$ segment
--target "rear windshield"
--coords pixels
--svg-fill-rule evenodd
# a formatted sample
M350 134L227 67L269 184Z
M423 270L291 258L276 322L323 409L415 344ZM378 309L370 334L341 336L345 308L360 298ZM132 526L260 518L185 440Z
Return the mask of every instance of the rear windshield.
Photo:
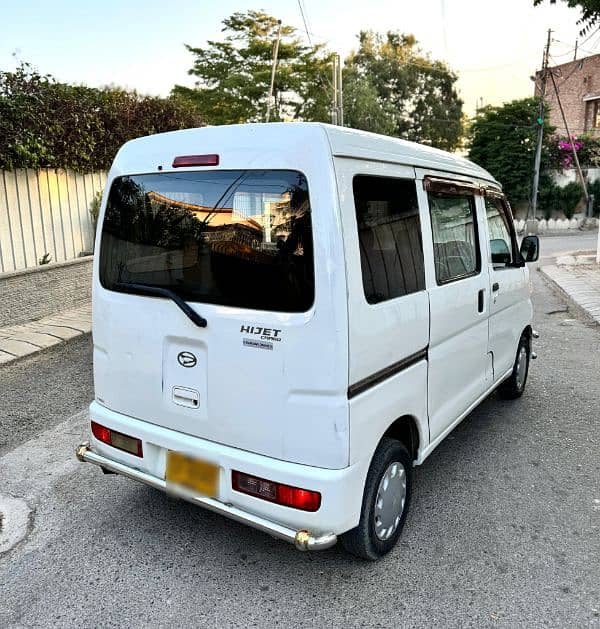
M115 179L110 190L102 231L100 258L100 282L109 290L128 291L123 282L171 289L185 300L246 308L286 312L302 312L311 308L314 298L313 243L307 181L301 173L287 170L237 170L229 171L178 172L128 176Z

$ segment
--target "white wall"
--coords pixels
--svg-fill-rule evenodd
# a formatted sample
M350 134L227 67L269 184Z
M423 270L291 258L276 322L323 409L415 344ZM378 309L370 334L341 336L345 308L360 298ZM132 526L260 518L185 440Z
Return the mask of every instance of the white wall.
M13 171L0 171L0 273L37 266L40 258L49 252L52 263L76 259L82 252L92 252L94 233L89 210L90 204L96 192L101 191L105 184L106 172L84 174L52 169L18 169Z
M562 187L571 182L580 182L576 168L570 168L562 171L554 171L551 173L552 177L556 184ZM592 182L600 179L600 168L590 168L586 169L582 169L587 182Z

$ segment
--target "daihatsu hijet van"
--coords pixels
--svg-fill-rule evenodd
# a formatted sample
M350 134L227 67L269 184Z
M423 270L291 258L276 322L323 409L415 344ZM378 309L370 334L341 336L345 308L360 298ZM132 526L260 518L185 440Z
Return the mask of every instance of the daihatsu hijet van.
M404 141L320 123L238 125L187 130L137 139L122 146L110 171L100 213L93 278L93 320L95 399L90 408L91 442L78 447L78 458L171 493L308 550L327 548L339 537L349 552L373 560L392 550L401 532L410 504L412 471L479 402L496 389L511 399L523 394L532 352L532 312L526 262L537 259L537 237L526 237L518 249L511 213L498 183L484 170L460 157Z

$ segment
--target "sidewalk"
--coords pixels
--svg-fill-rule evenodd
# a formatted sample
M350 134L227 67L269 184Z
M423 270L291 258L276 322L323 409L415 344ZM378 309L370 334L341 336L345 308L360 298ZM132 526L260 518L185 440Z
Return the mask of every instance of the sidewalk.
M557 257L553 265L544 266L539 269L544 277L585 316L600 325L600 266L595 263L595 255L583 254L576 254Z
M77 337L91 332L91 303L83 306L34 321L18 325L0 328L0 366L39 352Z

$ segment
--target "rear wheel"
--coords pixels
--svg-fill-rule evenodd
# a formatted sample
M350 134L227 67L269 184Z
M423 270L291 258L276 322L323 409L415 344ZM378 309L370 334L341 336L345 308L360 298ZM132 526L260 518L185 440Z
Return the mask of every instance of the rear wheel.
M341 543L347 551L361 558L375 560L389 552L395 545L400 535L405 522L409 507L412 485L412 461L406 449L399 441L389 438L383 438L373 457L367 476L364 492L359 525L341 536Z
M524 335L520 339L512 372L509 378L504 381L500 386L498 390L501 397L505 399L515 399L523 395L528 375L530 356L530 343L528 337Z

